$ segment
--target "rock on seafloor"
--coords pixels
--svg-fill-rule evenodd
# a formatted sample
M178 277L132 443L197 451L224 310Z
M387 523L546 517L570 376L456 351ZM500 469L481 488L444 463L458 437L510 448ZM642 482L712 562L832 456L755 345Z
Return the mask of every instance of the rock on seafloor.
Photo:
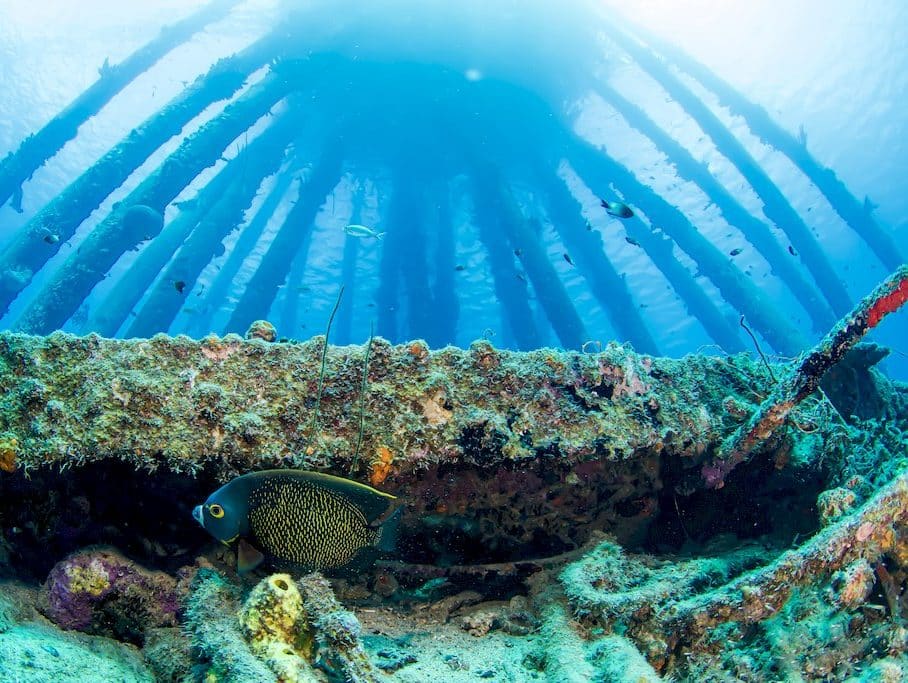
M112 549L85 549L69 556L55 565L45 583L46 615L60 627L114 638L118 640L142 644L146 629L170 626L176 626L180 602L176 580L164 573L145 569Z
M156 678L146 665L140 652L134 647L110 639L61 630L42 619L29 605L36 599L29 591L12 584L1 584L0 589L0 681L7 683L86 683L98 681L124 683L154 683Z

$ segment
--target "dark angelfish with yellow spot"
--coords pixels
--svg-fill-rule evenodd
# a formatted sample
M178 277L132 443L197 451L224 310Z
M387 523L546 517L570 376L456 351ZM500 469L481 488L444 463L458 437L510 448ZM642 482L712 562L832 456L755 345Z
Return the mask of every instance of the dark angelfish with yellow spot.
M367 565L381 552L391 552L394 548L399 509L391 510L391 503L395 497L354 481L316 472L293 470L269 470L249 474L235 478L210 495L205 503L194 508L193 516L211 535L227 544L239 539L237 568L239 572L250 571L264 561L279 567L291 566L307 570L353 569Z

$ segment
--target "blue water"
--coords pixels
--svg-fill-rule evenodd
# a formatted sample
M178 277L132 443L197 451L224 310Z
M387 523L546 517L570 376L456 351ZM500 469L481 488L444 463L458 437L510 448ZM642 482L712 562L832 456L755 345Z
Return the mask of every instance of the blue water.
M875 3L871 12L847 2L807 2L783 11L771 2L732 8L703 0L680 9L668 2L555 6L542 2L452 3L310 3L304 10L274 1L245 1L174 49L121 90L22 186L21 213L9 202L0 209L0 251L71 182L217 62L278 28L296 32L288 56L310 60L288 96L223 148L222 161L202 172L163 209L165 237L196 194L286 112L295 118L298 135L277 172L263 178L255 198L192 277L172 275L182 253L171 249L146 291L108 333L128 336L133 319L146 321L142 331L192 334L244 332L249 316L273 321L282 337L301 339L321 333L344 285L333 342L361 343L374 331L396 342L423 337L436 347L485 338L502 347L556 346L595 349L614 339L657 354L720 353L753 347L739 323L742 314L766 351L786 358L821 337L826 319L776 271L764 249L752 245L712 191L689 177L700 168L768 235L816 302L839 314L849 307L829 299L787 228L763 208L766 200L720 133L730 133L753 171L763 175L804 227L851 305L869 292L890 270L783 148L732 105L729 93L757 107L787 138L797 140L820 169L832 170L882 233L908 251L908 206L903 161L908 155L908 119L899 97L908 87L908 59L899 40L908 23L908 11L897 1ZM15 150L97 80L104 62L114 66L156 37L161 27L188 16L204 2L94 3L79 7L60 1L0 5L0 157ZM230 100L214 102L153 153L61 244L35 244L54 253L6 309L0 328L16 329L50 294L47 288L92 230L186 139L268 75L264 66ZM94 332L129 270L154 239L124 252L59 326L69 332ZM304 224L289 226L275 253L270 248L327 150L335 149L342 161ZM894 349L884 366L893 377L908 378L907 316L903 311L884 322L871 338ZM760 324L748 303L758 298L784 329L798 333L786 343ZM665 73L656 73L622 44L622 35L653 48ZM630 222L608 216L598 198L626 201L638 214ZM671 93L666 77L679 83L721 131L711 130L694 106ZM381 241L347 236L342 228L353 222L387 233ZM166 316L142 312L155 293L175 298ZM250 299L262 263L275 283ZM682 159L644 130L648 124L683 152ZM665 244L674 272L650 252ZM610 91L643 116L618 111ZM732 297L723 276L744 288ZM580 151L609 159L628 175ZM717 339L716 324L735 341ZM696 64L721 85L693 72Z

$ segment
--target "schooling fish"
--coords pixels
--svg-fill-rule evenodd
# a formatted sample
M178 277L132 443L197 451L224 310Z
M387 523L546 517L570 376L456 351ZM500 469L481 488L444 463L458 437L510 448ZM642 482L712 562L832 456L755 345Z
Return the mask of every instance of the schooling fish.
M744 249L740 248L733 248L729 253L729 255L733 257L738 255L742 253Z
M379 240L383 238L386 233L384 232L377 232L373 229L363 225L357 224L349 224L344 227L344 231L347 235L358 238L373 238Z
M227 544L239 539L237 566L239 572L250 571L264 561L278 565L291 565L309 570L354 568L369 564L379 552L394 550L398 513L388 515L390 503L395 497L354 481L316 472L295 470L268 470L244 475L232 480L210 495L204 504L194 507L193 517L215 538Z
M621 202L611 202L600 198L601 207L605 208L607 213L612 216L625 219L632 217L634 214L631 208L627 205Z

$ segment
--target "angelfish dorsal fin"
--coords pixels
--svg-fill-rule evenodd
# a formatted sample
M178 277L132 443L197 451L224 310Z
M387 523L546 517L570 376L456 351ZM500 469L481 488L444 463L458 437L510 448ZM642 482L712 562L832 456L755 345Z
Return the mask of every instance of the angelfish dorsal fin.
M263 562L264 556L261 552L243 539L240 539L237 546L237 572L243 574L253 570Z

